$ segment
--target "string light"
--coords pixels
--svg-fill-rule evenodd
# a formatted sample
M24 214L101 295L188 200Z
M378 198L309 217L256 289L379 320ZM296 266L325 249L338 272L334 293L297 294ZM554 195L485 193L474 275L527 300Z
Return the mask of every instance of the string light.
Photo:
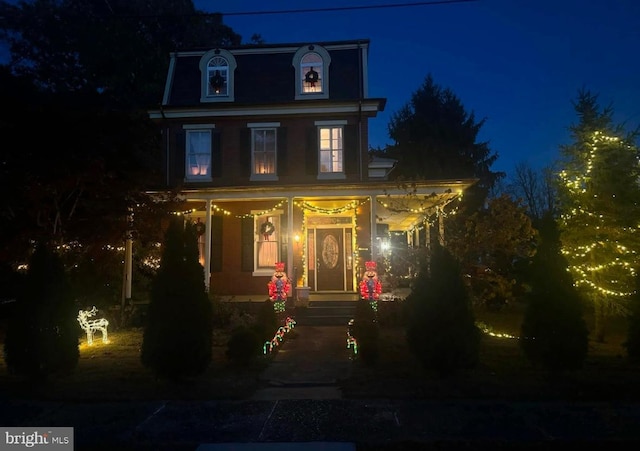
M630 249L614 240L607 240L601 235L590 244L571 247L565 242L561 252L571 261L569 268L574 276L574 286L585 286L603 295L624 298L633 295L635 291L623 288L631 286L636 274L635 268L637 261L636 251ZM598 130L592 134L590 142L585 143L589 148L586 154L585 168L582 173L577 172L573 175L567 170L559 171L559 177L570 195L578 201L599 198L597 193L585 199L592 175L595 160L601 147L611 144L624 145L628 150L633 148L629 145L624 144L619 137L608 136ZM580 222L585 229L603 230L606 226L608 218L603 214L593 212L583 205L577 205L561 215L561 221L565 224ZM602 254L602 250L607 255L617 255L613 260L602 264L594 264L593 262L601 259L598 254ZM606 273L613 269L618 269L622 270L617 278L612 278ZM632 234L637 232L637 227L623 227L622 232ZM624 281L620 279L619 275L626 276ZM616 194L612 192L611 197L616 198Z

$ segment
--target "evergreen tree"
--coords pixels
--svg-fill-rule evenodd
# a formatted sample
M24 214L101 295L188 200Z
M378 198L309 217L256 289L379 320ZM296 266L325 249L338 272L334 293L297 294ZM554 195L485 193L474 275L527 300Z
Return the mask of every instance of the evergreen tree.
M627 356L630 362L636 364L640 363L640 274L636 273L636 289L634 295L632 296L630 308L631 312L628 318L628 327L626 340L623 344L627 352Z
M184 225L180 217L171 221L166 233L160 267L152 285L151 301L143 338L141 357L143 365L153 370L158 377L165 377L172 380L179 380L202 373L209 366L212 356L212 325L211 306L205 289L203 269L198 260L197 237L193 225L189 224Z
M70 287L60 257L46 245L41 243L37 247L31 257L25 282L18 297L18 303L8 324L4 349L5 361L10 372L33 378L45 378L52 374L68 372L76 367L79 359L77 310L72 297Z
M533 363L544 367L554 372L581 368L588 352L588 331L583 316L583 304L570 273L567 269L567 262L561 253L561 247L557 225L550 214L541 220L539 246L529 268L531 290L526 295L527 306L521 327L521 348L528 359Z
M437 244L433 250L429 272L424 262L411 293L406 299L408 311L407 339L410 349L422 363L425 368L436 370L443 376L451 375L459 370L474 368L478 362L481 333L476 325L467 289L464 284L459 264L448 250Z
M504 177L504 173L491 171L490 167L497 160L498 155L492 152L486 142L478 142L477 138L485 120L476 121L475 114L467 112L458 97L450 90L437 85L429 74L419 89L412 94L411 100L398 111L394 113L388 126L389 135L394 144L385 150L386 156L397 159L398 163L392 174L395 178L415 179L479 178L478 183L465 193L465 198L473 200L474 208L482 205L486 197L497 181Z
M561 160L562 170L559 175L558 200L562 245L576 284L593 306L595 319L594 330L595 340L603 342L606 334L605 319L613 313L626 313L628 299L634 288L634 269L638 267L638 257L640 253L640 234L638 230L640 219L639 151L635 142L638 136L634 133L625 135L622 126L614 125L612 119L613 111L611 107L603 109L599 107L596 96L582 89L573 105L580 121L570 128L573 143L561 148Z

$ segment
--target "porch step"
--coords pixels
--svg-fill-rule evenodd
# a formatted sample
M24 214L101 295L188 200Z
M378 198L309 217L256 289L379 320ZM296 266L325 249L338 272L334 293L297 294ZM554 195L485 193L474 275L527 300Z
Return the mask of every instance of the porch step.
M352 319L355 313L356 305L357 301L310 301L308 307L296 309L296 321L299 325L322 326L328 326L343 325L346 327L350 319Z

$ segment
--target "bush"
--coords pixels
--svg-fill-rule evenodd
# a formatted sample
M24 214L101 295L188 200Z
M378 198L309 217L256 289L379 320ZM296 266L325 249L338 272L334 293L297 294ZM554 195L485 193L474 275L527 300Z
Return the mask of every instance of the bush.
M262 342L257 333L253 328L245 326L240 326L232 331L227 346L226 355L229 360L233 363L241 365L248 365L258 356L261 351Z
M588 350L588 331L583 316L583 305L567 267L566 259L562 256L559 235L555 222L552 218L545 218L540 227L540 242L529 271L531 290L525 297L527 303L521 328L521 348L529 361L554 372L581 368L586 358Z
M73 301L69 283L59 256L42 243L36 249L29 262L29 267L24 286L20 291L14 312L8 323L4 348L5 360L10 372L32 378L45 378L52 374L68 372L76 367L79 359L78 337L79 327L77 320L78 311Z
M267 341L272 339L276 331L281 324L279 324L277 315L274 309L273 302L268 299L261 304L257 313L254 328L258 335L258 337L262 342Z
M463 281L459 264L449 252L440 246L434 246L430 271L424 260L420 274L416 279L412 293L407 298L407 341L412 352L420 361L425 368L436 370L443 376L450 375L461 369L469 369L477 366L481 333L476 326L469 296Z
M157 376L177 380L197 375L205 371L212 359L212 320L211 305L205 289L203 269L198 260L197 239L193 225L184 226L179 218L170 223L166 235L160 267L153 283L147 322L143 336L141 359L144 366L153 370Z
M368 300L361 300L357 302L354 317L353 336L356 338L358 346L358 358L362 360L366 365L373 365L378 362L379 354L379 326L377 322L376 315Z

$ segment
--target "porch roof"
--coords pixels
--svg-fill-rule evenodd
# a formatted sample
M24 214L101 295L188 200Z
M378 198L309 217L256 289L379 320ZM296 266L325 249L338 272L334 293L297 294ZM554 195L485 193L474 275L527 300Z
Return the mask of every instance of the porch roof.
M307 185L267 186L241 186L237 187L186 189L180 193L186 202L202 203L207 200L220 204L226 201L261 201L272 200L276 201L287 200L311 202L320 208L329 210L344 207L351 201L358 200L366 201L373 196L377 200L376 208L377 223L388 224L390 231L407 231L418 225L438 209L461 197L466 189L476 183L478 179L459 179L455 180L435 180L399 183L387 181L371 183L324 183L311 186ZM200 205L198 209L204 209L204 205Z

